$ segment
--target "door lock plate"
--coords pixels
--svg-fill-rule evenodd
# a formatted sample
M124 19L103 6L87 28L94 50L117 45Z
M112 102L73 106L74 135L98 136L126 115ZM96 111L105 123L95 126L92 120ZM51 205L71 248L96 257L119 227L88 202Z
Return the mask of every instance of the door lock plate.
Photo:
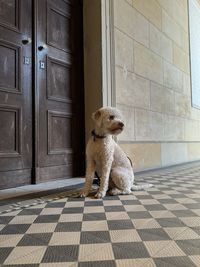
M30 59L29 57L24 56L24 58L23 62L25 65L29 65L31 60Z
M40 61L39 64L40 69L45 69L45 62L44 61Z

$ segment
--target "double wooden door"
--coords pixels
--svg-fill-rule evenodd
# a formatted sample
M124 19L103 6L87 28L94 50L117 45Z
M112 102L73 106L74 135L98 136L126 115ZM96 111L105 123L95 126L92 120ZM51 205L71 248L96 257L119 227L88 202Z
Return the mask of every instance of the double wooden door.
M82 2L78 0L0 0L0 188L9 187L84 174L84 106L82 52Z

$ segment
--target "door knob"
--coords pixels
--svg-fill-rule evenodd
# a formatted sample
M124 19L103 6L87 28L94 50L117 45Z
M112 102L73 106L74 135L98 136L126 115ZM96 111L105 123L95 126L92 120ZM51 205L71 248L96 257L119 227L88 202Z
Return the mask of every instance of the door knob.
M45 44L38 46L38 50L41 51L47 48L47 45Z
M27 38L22 40L22 44L26 45L31 43L32 42L31 38Z

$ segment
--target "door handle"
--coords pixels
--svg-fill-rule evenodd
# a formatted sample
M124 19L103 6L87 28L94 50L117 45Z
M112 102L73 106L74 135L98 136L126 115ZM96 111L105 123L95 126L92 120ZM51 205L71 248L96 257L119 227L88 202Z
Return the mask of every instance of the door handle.
M22 40L22 44L25 45L29 44L33 41L32 40L31 38L27 38Z
M41 51L47 48L47 45L45 44L38 46L38 50Z

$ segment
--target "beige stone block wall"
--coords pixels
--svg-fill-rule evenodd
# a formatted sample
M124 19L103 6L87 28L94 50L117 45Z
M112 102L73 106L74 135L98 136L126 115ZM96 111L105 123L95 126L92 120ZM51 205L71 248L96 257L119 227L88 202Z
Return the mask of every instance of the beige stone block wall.
M152 144L144 143L142 144L138 143L132 144L122 144L120 145L121 147L125 152L132 160L134 168L135 171L146 170L148 169L159 168L162 166L161 163L161 145L158 143Z
M119 143L126 152L135 161L135 170L143 170L167 166L195 160L200 160L200 110L191 107L190 69L188 18L188 11L187 0L114 0L114 29L115 51L115 72L116 94L116 105L122 112L125 118L126 128L124 132L118 138Z

